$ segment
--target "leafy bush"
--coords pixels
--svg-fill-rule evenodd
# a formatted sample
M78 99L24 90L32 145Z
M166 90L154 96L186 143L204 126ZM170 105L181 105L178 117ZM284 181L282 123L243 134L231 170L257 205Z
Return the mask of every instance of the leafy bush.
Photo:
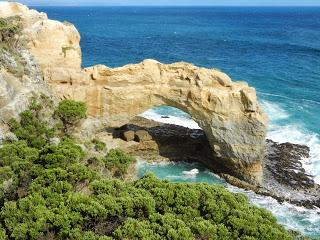
M67 138L61 141L57 146L49 146L42 151L43 155L40 157L39 162L47 168L58 167L66 167L71 164L76 163L83 159L84 155L84 153L80 146L76 145L73 141Z
M131 164L135 162L135 159L132 157L124 153L122 150L118 149L111 149L106 156L104 160L105 164L105 166L111 173L112 171L112 175L116 177L123 177L126 172L127 174L127 171L130 165Z
M0 239L7 239L7 235L6 234L5 229L3 229L0 225Z
M187 183L176 183L160 180L150 173L138 180L126 182L119 179L105 179L103 175L89 167L93 165L104 167L114 175L121 178L126 172L130 164L134 163L135 159L117 149L111 150L104 159L92 158L86 161L86 154L75 142L68 138L61 139L59 144L53 145L48 141L47 130L42 129L49 129L41 117L41 105L33 103L27 111L22 114L20 121L15 121L11 126L19 140L7 143L0 148L0 223L0 239L34 240L39 239L75 239L98 240L123 239L171 239L175 240L202 239L243 239L249 240L262 239L269 240L278 239L285 240L293 238L276 220L269 212L249 204L244 195L231 193L221 186L199 183L195 184ZM28 129L32 129L31 136L25 134ZM35 129L30 128L32 124L36 124ZM41 125L39 132L36 128Z
M47 144L49 140L49 138L53 136L54 130L55 129L49 128L48 128L46 124L42 122L37 119L32 111L28 110L23 112L20 115L21 120L22 121L18 122L14 119L12 119L9 123L12 132L20 139L26 140L30 146L40 148Z
M85 103L72 100L64 100L59 103L59 105L55 111L55 115L62 121L63 125L63 129L64 133L67 133L70 128L74 127L78 124L80 120L86 117L86 108Z

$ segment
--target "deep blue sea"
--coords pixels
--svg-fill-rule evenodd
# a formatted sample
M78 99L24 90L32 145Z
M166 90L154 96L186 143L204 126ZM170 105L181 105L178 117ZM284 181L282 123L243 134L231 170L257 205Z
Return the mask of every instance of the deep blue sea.
M66 20L75 24L82 36L83 67L98 64L104 64L111 67L121 66L130 63L136 63L150 57L165 63L180 61L187 61L199 66L218 68L230 75L233 80L244 80L256 88L261 106L270 116L270 126L268 137L279 142L287 141L308 145L311 149L311 157L303 162L307 170L315 176L320 183L320 8L255 8L173 7L36 7L41 11L47 12L50 18L62 21ZM249 192L245 192L253 203L271 210L286 227L299 230L311 236L320 236L320 210L311 211L284 203L280 205L272 199L258 196ZM174 181L204 181L212 183L226 184L201 166L195 166L201 171L194 179L185 179L180 172L196 167L186 164L152 165L140 162L139 169L141 174L148 170L155 172L159 177L171 179L174 175ZM155 119L161 120L161 115L172 115L166 121L191 127L198 127L187 114L168 107L152 109L142 115ZM233 191L242 191L231 186L225 185Z

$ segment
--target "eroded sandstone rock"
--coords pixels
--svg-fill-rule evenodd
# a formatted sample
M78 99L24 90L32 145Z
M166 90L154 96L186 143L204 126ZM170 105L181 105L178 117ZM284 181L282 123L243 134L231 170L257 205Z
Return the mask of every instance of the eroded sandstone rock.
M135 132L130 130L128 131L123 132L122 137L122 139L128 142L133 141L135 137Z
M228 168L233 169L238 175L243 176L248 180L253 178L259 181L261 174L261 161L263 154L267 120L266 116L262 113L258 105L254 89L243 83L231 82L227 76L214 69L199 68L187 63L178 63L167 65L151 60L146 60L141 63L113 69L101 66L84 69L90 79L87 85L75 84L68 89L62 84L57 84L49 80L52 85L61 96L87 101L89 109L89 114L102 117L108 126L118 127L126 123L135 116L153 107L165 105L176 107L190 114L206 133L214 152Z
M152 136L145 130L138 130L135 134L135 140L138 142L144 142L152 140Z
M209 143L204 133L201 129L191 129L171 124L160 123L140 117L135 117L130 123L117 130L115 136L124 131L129 131L136 132L140 130L145 130L152 136L152 140L128 145L123 147L124 150L138 158L142 158L147 161L157 161L164 162L168 161L201 162L232 185L248 190L253 191L261 195L272 197L276 199L280 202L286 201L296 205L311 208L320 207L320 186L315 183L312 176L308 175L302 166L301 162L309 156L309 148L306 146L288 143L277 143L267 139L266 152L263 164L264 174L262 184L257 186L242 180L236 177L231 173L214 157Z
M188 63L163 64L154 60L146 60L138 64L132 64L113 69L102 65L81 69L81 62L80 35L72 24L48 20L45 14L30 10L23 6L12 3L6 3L0 12L0 17L19 15L24 22L24 37L28 42L27 46L34 57L37 64L41 68L44 80L49 83L58 96L62 98L70 98L86 102L90 116L102 119L106 127L119 127L127 123L135 116L153 107L167 105L178 108L190 114L193 118L205 132L215 155L225 167L229 168L234 174L248 181L260 182L262 173L261 162L264 154L267 117L260 109L256 97L255 89L242 82L233 82L226 74L214 69L200 68Z

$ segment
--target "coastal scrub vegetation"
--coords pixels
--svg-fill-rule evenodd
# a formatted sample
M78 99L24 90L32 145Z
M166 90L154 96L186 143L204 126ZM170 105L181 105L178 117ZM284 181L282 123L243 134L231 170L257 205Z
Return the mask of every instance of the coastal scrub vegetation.
M93 139L92 142L94 145L96 151L104 151L106 148L106 144L103 142L97 139Z
M294 239L276 220L268 211L249 204L244 195L231 193L222 187L203 183L173 183L159 179L150 173L137 180L126 181L122 180L130 165L135 162L134 158L117 149L109 151L106 156L90 158L87 150L72 138L72 132L69 128L85 117L85 104L70 100L63 100L51 113L46 110L54 108L48 98L42 97L40 103L37 98L32 101L29 109L21 113L19 119L10 121L10 127L16 138L12 137L5 142L0 149L0 239L74 239L97 240L120 239L167 239L180 240L197 239L202 240L217 239L221 240L238 239L248 240L261 239L279 240ZM97 164L111 174L103 174L91 166ZM56 123L61 118L62 128L56 127ZM103 153L102 144L98 143L100 151Z
M0 41L1 43L6 45L7 48L11 47L11 48L16 46L17 40L16 35L20 34L22 27L20 23L20 19L17 17L13 17L9 18L0 18Z
M73 130L74 127L78 124L81 119L85 118L86 114L86 107L84 103L71 100L64 100L59 103L59 105L55 111L55 116L59 118L61 120L62 124L62 129L64 134L68 134L69 130Z
M21 46L23 46L23 42L20 37L22 30L22 26L20 17L16 16L14 17L4 18L0 18L0 67L5 69L14 74L18 76L22 76L24 72L24 63L23 58L20 51Z

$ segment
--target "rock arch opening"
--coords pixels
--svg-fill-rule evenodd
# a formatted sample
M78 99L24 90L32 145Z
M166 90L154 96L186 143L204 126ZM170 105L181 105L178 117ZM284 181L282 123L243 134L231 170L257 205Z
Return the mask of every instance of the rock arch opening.
M50 20L45 15L18 5L14 7L9 7L7 12L0 14L8 17L23 14L23 24L28 30L23 32L27 47L43 76L44 81L52 88L59 97L84 101L88 107L88 115L104 121L104 126L110 128L119 127L127 123L135 116L153 107L167 105L178 108L190 114L206 134L212 150L220 160L222 164L236 175L248 181L259 182L261 174L261 163L264 154L267 119L266 115L262 113L257 103L255 90L243 82L234 82L225 74L215 69L200 68L188 63L163 64L154 60L146 60L138 64L132 64L116 68L112 68L102 65L93 66L85 69L81 69L81 60L80 35L75 27L71 24ZM56 41L52 41L52 35L59 36ZM70 49L64 54L66 46Z
M48 74L44 76L58 94L64 98L71 98L84 101L88 107L88 114L103 120L106 127L115 128L128 124L132 118L151 108L165 105L177 108L191 115L206 134L212 150L219 162L233 175L250 182L260 182L262 175L262 161L264 153L267 118L260 109L256 99L255 89L250 87L244 82L233 82L226 74L214 69L200 68L188 63L163 64L153 60L146 60L141 63L112 69L105 66L99 65L82 70L82 80L74 79L71 75L67 78L73 82L72 86L65 84L60 78L65 76ZM59 76L59 80L55 80L51 76Z
M114 137L117 138L121 138L129 143L126 150L132 154L142 158L142 160L171 161L198 162L202 163L213 169L219 173L224 173L228 171L216 160L209 142L203 130L191 118L187 113L175 108L167 106L160 106L162 107L153 108L134 118L128 123L113 131Z

